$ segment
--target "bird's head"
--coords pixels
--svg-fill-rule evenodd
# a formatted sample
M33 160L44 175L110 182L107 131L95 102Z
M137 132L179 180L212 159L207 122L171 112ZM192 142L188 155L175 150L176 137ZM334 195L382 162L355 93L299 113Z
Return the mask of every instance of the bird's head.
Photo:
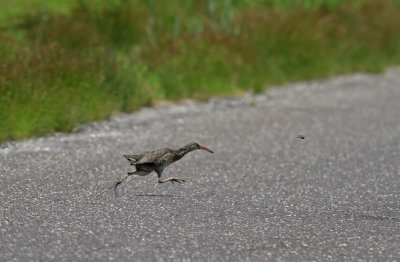
M199 149L207 151L211 153L212 153L214 152L209 149L199 145L199 144L195 142L191 142L193 143L190 143L186 145L182 148L183 150L188 152Z

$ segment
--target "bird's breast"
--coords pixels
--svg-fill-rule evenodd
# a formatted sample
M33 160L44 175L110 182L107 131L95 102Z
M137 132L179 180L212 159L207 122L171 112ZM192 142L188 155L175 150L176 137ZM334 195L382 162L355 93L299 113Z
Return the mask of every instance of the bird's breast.
M183 156L175 154L173 157L173 161L171 162L174 162L182 158Z

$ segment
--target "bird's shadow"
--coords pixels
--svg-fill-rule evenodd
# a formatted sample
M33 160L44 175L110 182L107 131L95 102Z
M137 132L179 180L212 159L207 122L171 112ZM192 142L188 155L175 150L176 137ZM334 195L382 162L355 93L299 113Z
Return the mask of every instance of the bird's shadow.
M362 219L368 220L385 221L389 221L400 222L400 218L388 216L372 215L365 214L361 214L359 217Z
M137 194L133 196L140 197L157 197L170 198L174 197L173 195L163 194Z

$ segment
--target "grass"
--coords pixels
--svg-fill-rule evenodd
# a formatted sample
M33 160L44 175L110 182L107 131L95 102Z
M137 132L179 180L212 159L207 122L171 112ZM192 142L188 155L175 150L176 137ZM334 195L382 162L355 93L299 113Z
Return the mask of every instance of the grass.
M38 1L19 0L15 1L0 1L0 27L4 29L0 33L0 141L20 138L57 131L67 131L73 129L77 124L106 118L119 111L132 111L160 100L174 100L187 98L206 99L210 97L237 94L247 91L260 92L268 85L324 77L357 71L366 72L379 72L392 65L398 65L400 61L400 9L398 4L387 0L344 1L338 0L279 1L269 0L243 0L207 1L185 0L164 1L144 0L84 1L58 0Z

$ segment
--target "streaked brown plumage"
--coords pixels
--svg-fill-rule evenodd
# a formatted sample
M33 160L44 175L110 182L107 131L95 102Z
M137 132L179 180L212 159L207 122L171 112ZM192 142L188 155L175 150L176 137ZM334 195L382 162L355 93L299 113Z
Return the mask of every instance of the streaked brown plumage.
M149 174L154 171L158 174L158 183L164 183L169 181L172 182L179 182L177 183L185 182L185 180L180 178L171 177L163 180L161 177L163 171L167 166L180 159L186 154L194 150L199 149L207 151L213 154L213 151L199 145L198 143L192 142L179 149L175 150L167 148L159 149L151 151L146 152L138 155L123 155L130 163L136 167L136 171L132 172L128 172L126 176L117 180L112 186L114 189L115 194L117 194L117 187L126 179L131 175L145 176Z

